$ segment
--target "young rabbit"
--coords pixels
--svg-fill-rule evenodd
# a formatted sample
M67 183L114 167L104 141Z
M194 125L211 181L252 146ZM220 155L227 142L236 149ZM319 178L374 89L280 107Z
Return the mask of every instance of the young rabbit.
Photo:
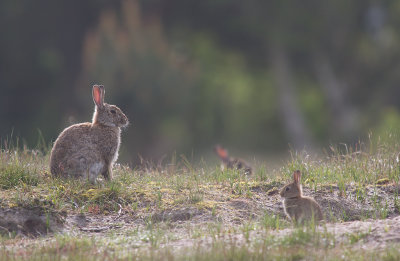
M248 175L252 173L252 169L244 160L236 158L232 158L228 156L228 153L226 149L222 148L222 146L218 145L215 146L215 151L219 157L222 161L222 167L224 168L231 169L244 170L244 173Z
M50 169L53 176L80 178L84 178L94 183L99 174L103 175L106 180L112 179L112 166L117 159L120 142L121 127L126 127L129 123L128 119L125 115L117 106L104 103L105 88L101 85L93 85L92 95L95 105L95 109L91 123L87 122L73 125L63 130L55 142L52 149L50 159Z
M288 218L296 222L300 222L309 221L314 217L314 221L319 221L323 219L323 217L321 209L317 202L311 197L307 197L302 195L302 187L300 183L301 174L299 170L298 170L293 173L293 182L284 186L280 192L280 194L283 199L283 204L285 212Z

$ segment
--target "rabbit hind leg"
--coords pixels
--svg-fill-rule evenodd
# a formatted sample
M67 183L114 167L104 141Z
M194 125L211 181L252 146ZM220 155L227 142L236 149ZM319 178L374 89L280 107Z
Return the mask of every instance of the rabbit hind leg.
M111 180L112 178L112 170L111 165L104 167L103 171L101 172L103 173L101 173L105 180Z

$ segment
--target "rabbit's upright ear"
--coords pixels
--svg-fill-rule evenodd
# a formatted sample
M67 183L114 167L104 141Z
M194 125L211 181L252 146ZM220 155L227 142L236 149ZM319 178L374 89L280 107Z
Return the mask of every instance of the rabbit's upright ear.
M103 85L93 85L92 95L93 97L94 102L96 105L97 106L101 108L104 104L104 96L105 92L104 87Z
M216 145L215 148L215 150L217 154L219 157L224 159L228 158L228 154L227 150L226 150L219 145Z
M299 184L300 184L301 172L298 170L296 170L293 174L294 183Z

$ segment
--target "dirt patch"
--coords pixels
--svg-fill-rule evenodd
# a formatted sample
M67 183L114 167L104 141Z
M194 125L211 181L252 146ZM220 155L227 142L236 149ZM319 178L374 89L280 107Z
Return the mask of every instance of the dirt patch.
M79 228L88 226L89 222L90 224L90 219L86 217L86 215L82 213L79 214L75 215L73 215L69 216L67 220L68 220L68 224L70 224L74 226L79 227Z
M382 219L399 215L399 206L397 205L398 197L398 186L391 184L383 186L373 186L359 187L348 185L344 190L336 186L326 186L316 191L307 188L303 188L303 194L314 197L317 202L319 203L326 218L329 222L342 221L350 221L361 220L371 218L375 218Z
M248 200L244 200L236 199L238 200L233 200L228 203L229 205L238 210L250 210L251 208L251 202Z
M27 209L21 208L0 208L0 233L5 234L13 234L31 236L35 237L38 236L45 235L48 233L58 231L63 228L64 220L63 216L59 213L54 212L45 210L40 208Z
M157 222L163 222L167 221L169 222L186 221L190 220L195 216L202 215L204 212L196 208L185 208L183 209L172 209L164 210L160 212L155 212L151 217L152 221Z
M334 224L326 224L327 231L335 235L337 240L342 242L346 242L355 246L361 246L366 249L383 248L389 244L396 243L400 242L400 216L386 219L384 220L371 220L347 222Z

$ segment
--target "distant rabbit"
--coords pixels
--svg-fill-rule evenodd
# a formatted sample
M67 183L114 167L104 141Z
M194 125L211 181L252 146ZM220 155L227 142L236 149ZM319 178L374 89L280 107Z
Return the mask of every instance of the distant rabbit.
M251 166L243 160L242 159L234 158L229 157L226 149L219 145L215 145L215 151L219 157L222 161L223 165L221 165L225 168L230 169L244 170L244 173L250 175L248 174L252 174L252 170Z
M100 173L107 180L112 180L112 168L114 163L117 159L120 142L121 127L126 127L129 123L128 119L125 115L117 106L104 103L105 88L101 85L93 85L92 94L95 105L95 110L93 116L92 123L87 122L73 125L63 130L55 142L52 149L50 159L50 169L53 176L80 178L88 179L93 184Z
M313 216L315 221L319 221L323 219L323 217L321 209L317 202L311 197L307 197L302 195L302 187L300 182L301 174L299 170L298 170L293 173L293 182L284 186L280 192L281 197L284 198L283 203L285 213L288 217L290 219L296 222L310 221Z

